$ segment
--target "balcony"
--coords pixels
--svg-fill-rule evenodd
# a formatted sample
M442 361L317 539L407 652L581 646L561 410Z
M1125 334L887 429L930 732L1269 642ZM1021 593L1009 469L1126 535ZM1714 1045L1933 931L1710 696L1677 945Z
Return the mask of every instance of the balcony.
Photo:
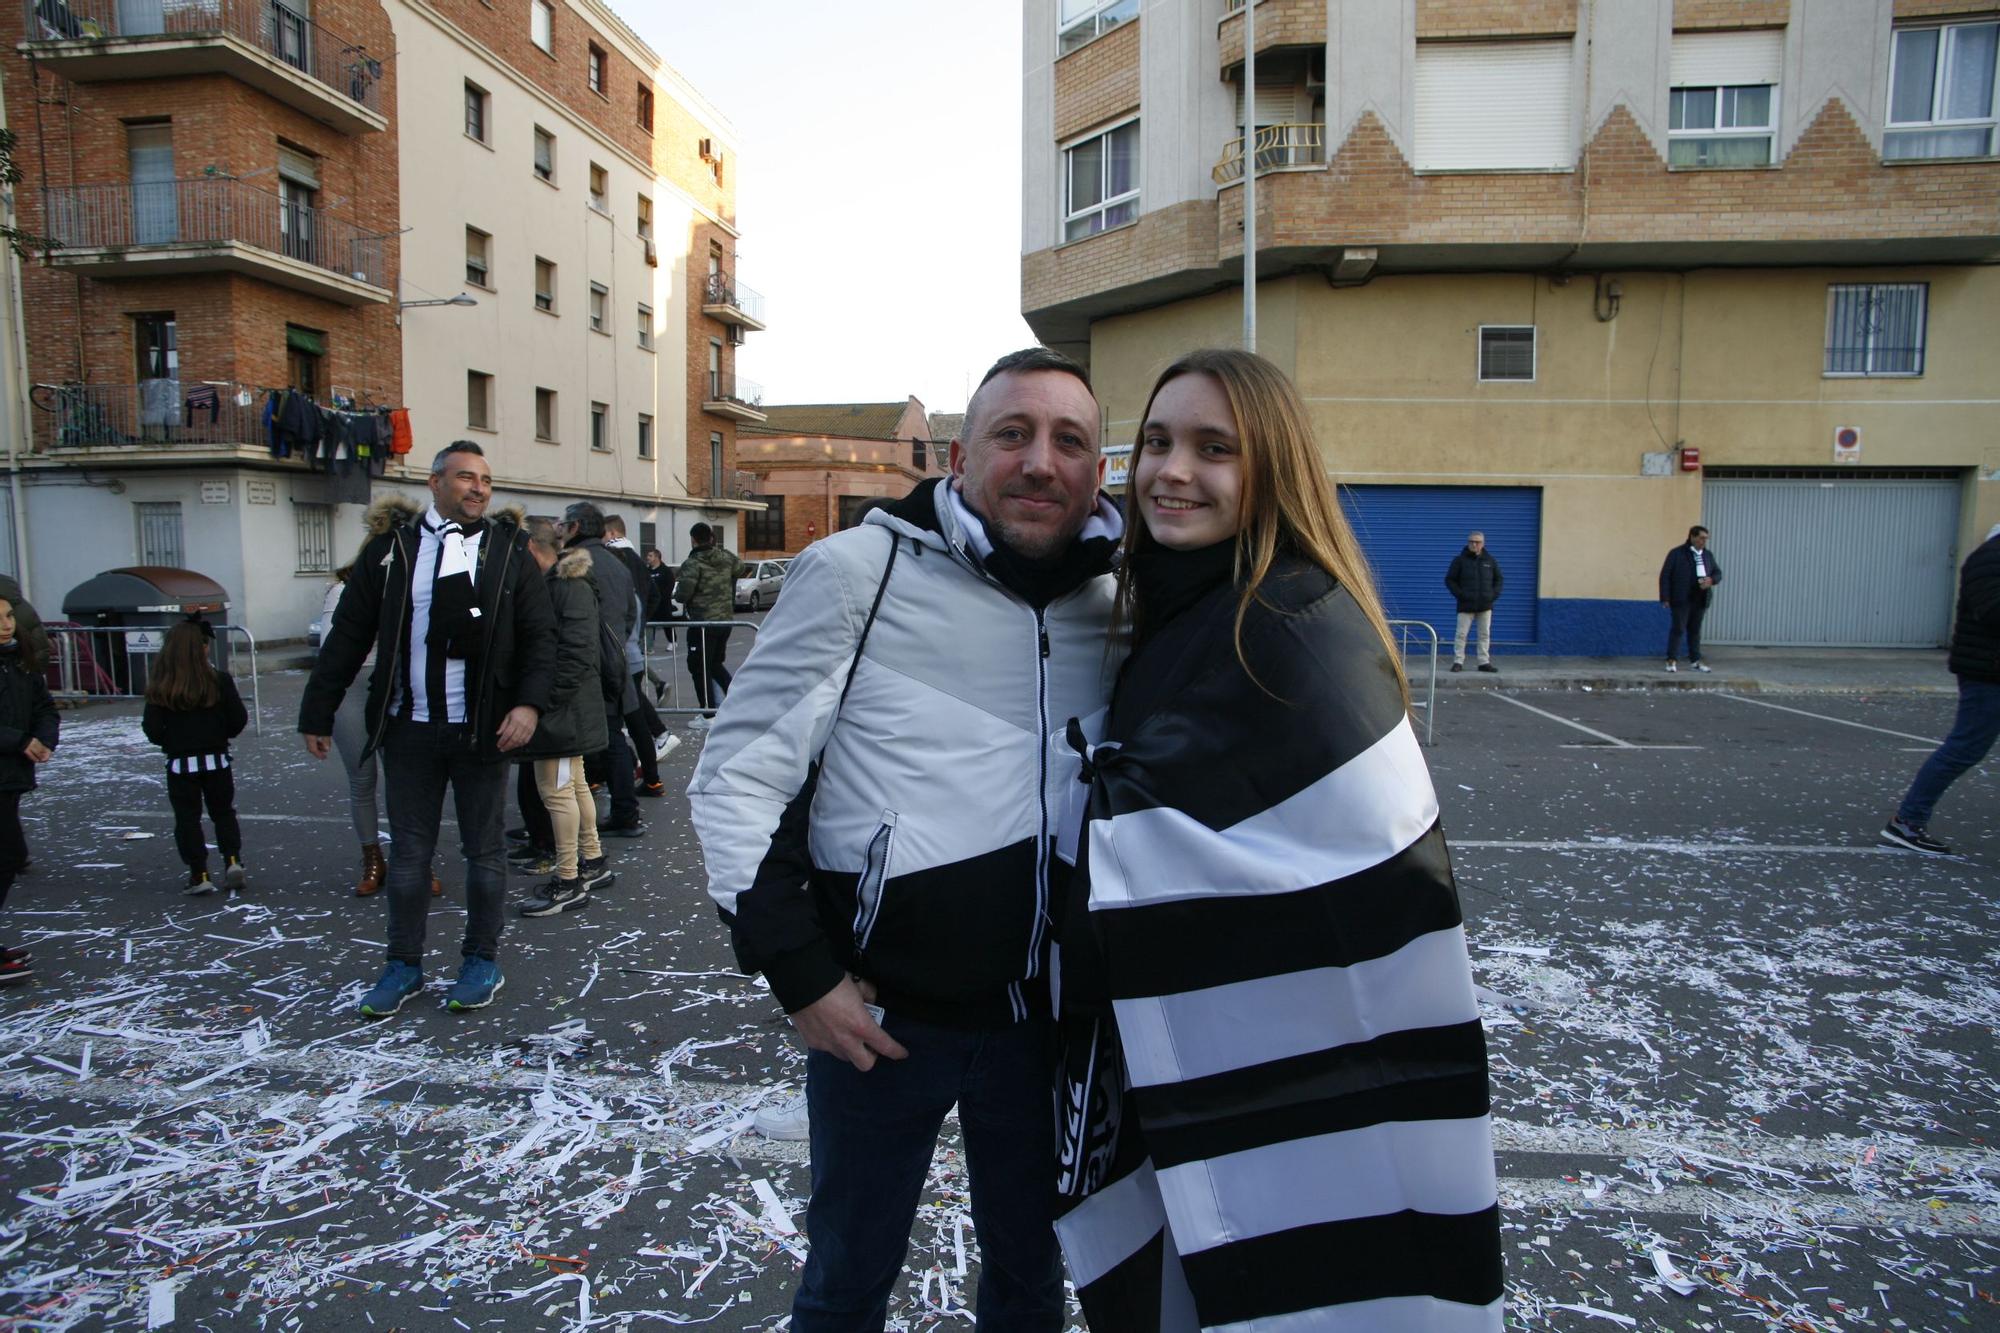
M768 419L760 409L763 393L762 385L727 373L710 371L702 412L759 425Z
M1293 123L1257 127L1255 141L1256 168L1259 175L1274 170L1320 167L1326 164L1325 125L1320 123ZM1212 178L1219 186L1241 181L1244 169L1244 138L1237 137L1226 144L1221 158L1212 171Z
M764 299L762 295L724 274L712 274L707 278L703 298L703 313L745 331L756 332L767 330L764 320Z
M93 450L184 452L232 451L242 446L258 446L263 437L260 402L254 395L248 405L238 405L239 385L162 377L135 384L37 385L31 392L34 451L42 453Z
M348 135L379 132L388 125L381 108L382 55L333 33L276 0L25 0L26 28L21 50L73 82L131 80L213 73L226 74Z
M46 190L46 225L58 248L49 257L50 264L100 278L126 278L185 273L236 272L351 306L390 301L385 258L387 239L317 208L292 203L271 192L228 178L203 178L147 184L100 184Z

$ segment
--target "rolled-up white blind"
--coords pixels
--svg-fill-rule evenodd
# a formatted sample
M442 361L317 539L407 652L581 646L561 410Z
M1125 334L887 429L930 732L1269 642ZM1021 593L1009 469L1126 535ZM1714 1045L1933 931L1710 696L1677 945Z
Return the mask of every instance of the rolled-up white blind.
M1572 41L1417 44L1415 164L1419 170L1560 169L1571 167L1576 157L1572 84Z
M1672 39L1670 83L1675 88L1779 84L1783 53L1783 30L1767 30L1685 33L1676 34Z

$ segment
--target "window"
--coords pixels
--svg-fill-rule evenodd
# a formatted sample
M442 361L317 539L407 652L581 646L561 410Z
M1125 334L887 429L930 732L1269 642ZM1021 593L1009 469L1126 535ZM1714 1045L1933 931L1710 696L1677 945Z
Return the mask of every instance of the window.
M746 550L784 550L786 541L784 504L785 496L764 494L750 497L765 504L766 508L761 512L745 512L743 544Z
M608 297L608 289L601 284L594 282L590 284L588 317L590 329L602 333L608 333L606 322L606 305Z
M709 495L713 497L722 497L728 494L723 481L724 452L724 437L719 433L712 433L710 437L710 462Z
M913 439L911 443L912 447L911 466L918 471L927 470L929 453L928 455L929 442L924 439Z
M637 123L648 132L652 132L654 127L653 118L654 108L653 91L643 80L637 87Z
M708 361L709 395L710 399L720 399L723 395L722 371L721 366L722 346L719 340L711 339L709 344Z
M1671 46L1669 161L1672 166L1695 167L1768 165L1773 161L1778 85L1783 56L1783 32L1778 29L1676 34Z
M177 323L173 312L133 315L133 323L137 378L140 383L152 380L178 380Z
M1923 374L1927 315L1927 283L1830 285L1824 375L1831 377L1858 376L1917 376Z
M468 225L466 232L465 280L469 285L490 289L490 235Z
M1139 9L1138 0L1061 0L1058 17L1060 53L1066 53L1137 17Z
M488 142L488 119L489 97L487 92L469 80L464 84L465 100L465 135L483 144Z
M656 548L658 544L657 522L641 521L639 528L639 543L642 553L649 549ZM642 418L642 420L650 421L650 418Z
M641 304L637 307L638 344L643 350L653 350L654 345L653 322L653 310L649 305Z
M652 459L654 455L654 418L647 414L640 414L637 419L637 428L636 435L638 456L642 459ZM654 540L643 531L648 525L642 524L642 545L652 545Z
M1534 380L1536 375L1536 331L1534 326L1480 326L1478 380L1525 382Z
M183 568L182 509L179 501L163 502L134 502L133 506L137 528L137 565Z
M531 0L531 37L535 45L546 52L553 53L553 31L554 13L553 6L546 0Z
M557 438L557 394L555 390L538 387L535 391L535 438L540 441L555 442Z
M588 203L590 207L602 213L608 213L608 173L605 168L592 162L589 167L589 192Z
M606 52L593 43L588 46L587 80L590 91L605 96L607 59Z
M637 195L636 214L636 230L639 237L650 240L653 235L653 219L652 200L643 193Z
M1135 120L1067 147L1064 154L1065 186L1065 240L1075 240L1136 220L1139 190L1138 160L1139 122Z
M554 135L537 125L534 130L534 149L533 168L535 176L542 181L553 184L555 180L556 146Z
M535 289L534 302L537 310L551 313L555 312L556 264L537 256L535 260Z
M611 449L609 434L609 405L599 402L592 402L590 409L591 448L596 451L607 452Z
M1888 115L1883 150L1886 159L1910 159L1988 156L1995 155L1996 106L1995 97L1996 48L2000 48L2000 23L1984 22L1921 28L1899 28L1894 32Z
M1572 84L1572 40L1509 42L1419 42L1416 48L1414 166L1417 170L1567 170L1575 161Z
M289 257L316 264L326 263L330 259L317 242L318 159L313 155L288 146L280 141L278 148L278 226L281 250Z
M178 239L179 209L171 123L159 121L127 124L129 178L132 186L133 244L168 244Z
M331 573L332 567L332 508L331 504L294 502L297 545L297 572L301 574Z
M326 351L326 337L325 332L287 324L285 328L289 386L310 397L320 397L323 380L321 371Z
M492 430L492 395L493 375L475 370L467 370L467 425L469 429Z
M867 502L876 497L861 495L844 495L839 497L839 511L838 515L839 529L844 530L859 525L864 517L863 507Z

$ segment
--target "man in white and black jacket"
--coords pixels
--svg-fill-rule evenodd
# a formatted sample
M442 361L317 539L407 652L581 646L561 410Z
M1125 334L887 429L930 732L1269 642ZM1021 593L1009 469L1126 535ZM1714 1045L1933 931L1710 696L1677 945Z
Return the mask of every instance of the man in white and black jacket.
M982 381L951 450L952 473L800 554L708 737L688 793L714 897L746 971L763 972L809 1048L807 1088L812 1156L811 1251L792 1310L795 1333L882 1328L938 1130L952 1105L959 1107L983 1261L977 1309L983 1329L1054 1331L1065 1313L1052 1224L1054 1205L1047 968L1058 818L1075 770L1058 762L1063 722L1104 708L1117 659L1105 649L1120 515L1100 496L1099 412L1082 369L1058 354L1033 348L1001 359Z
M364 1016L386 1017L421 989L430 877L446 786L452 789L466 863L467 922L459 976L445 997L451 1010L484 1008L504 983L495 957L504 914L503 816L507 767L502 758L531 739L553 687L556 643L554 616L545 583L515 515L486 520L492 477L478 444L459 440L439 452L432 463L430 507L371 538L358 555L301 701L299 729L312 756L325 758L338 706L372 648L376 655L365 711L369 754L382 753L392 840L388 878L388 963L379 982L360 1002Z

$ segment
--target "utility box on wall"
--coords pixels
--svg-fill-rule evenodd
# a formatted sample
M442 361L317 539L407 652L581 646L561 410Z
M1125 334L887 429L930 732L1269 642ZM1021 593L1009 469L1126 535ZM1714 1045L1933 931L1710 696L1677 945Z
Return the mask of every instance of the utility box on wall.
M1696 447L1682 447L1679 451L1679 464L1681 472L1699 472L1701 468L1700 448Z

